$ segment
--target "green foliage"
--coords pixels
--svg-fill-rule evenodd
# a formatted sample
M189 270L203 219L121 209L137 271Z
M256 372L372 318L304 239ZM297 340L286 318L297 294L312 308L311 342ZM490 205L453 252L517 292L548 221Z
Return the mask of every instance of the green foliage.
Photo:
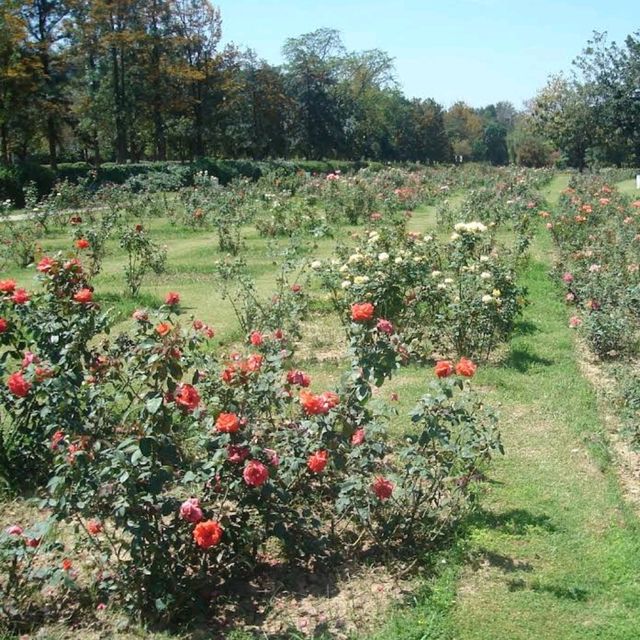
M132 228L125 228L120 236L120 244L127 254L127 261L124 267L125 278L128 294L133 297L138 294L145 276L150 270L160 274L164 271L166 260L166 250L153 242L142 224L138 223Z

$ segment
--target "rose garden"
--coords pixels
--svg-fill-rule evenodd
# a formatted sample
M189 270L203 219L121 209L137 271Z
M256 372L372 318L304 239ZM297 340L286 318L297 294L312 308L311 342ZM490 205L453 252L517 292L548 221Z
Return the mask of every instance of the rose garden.
M0 283L0 339L2 343L2 481L9 500L1 542L4 625L19 632L58 623L101 625L106 610L155 628L175 628L195 622L240 633L249 626L233 613L247 596L244 586L276 568L293 576L378 566L391 576L419 574L458 537L482 502L494 460L503 454L500 421L476 372L509 366L509 341L523 331L529 294L522 281L542 238L553 243L553 270L546 276L566 310L566 327L614 375L636 352L639 206L601 177L556 176L548 170L394 168L314 175L278 171L253 182L238 180L223 187L202 173L177 191L149 188L140 193L65 184L45 203L46 223L36 213L17 220L6 210L5 277ZM638 395L625 374L615 384L622 420L633 417ZM551 180L569 182L553 206L544 200ZM630 444L638 435L624 431Z

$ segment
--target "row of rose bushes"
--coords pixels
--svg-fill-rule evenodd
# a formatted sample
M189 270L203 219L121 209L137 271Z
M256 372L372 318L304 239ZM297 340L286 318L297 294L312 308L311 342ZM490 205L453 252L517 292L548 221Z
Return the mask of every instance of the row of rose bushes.
M37 264L42 287L28 292L7 280L0 282L1 406L3 428L0 452L4 481L15 488L48 487L40 505L50 517L43 525L16 521L2 533L1 613L13 629L27 628L36 617L60 611L51 603L118 605L147 620L177 621L196 606L214 607L222 600L233 597L233 579L249 577L265 549L277 547L283 560L302 563L321 556L379 551L415 554L450 530L471 505L479 467L501 449L495 417L466 381L475 374L475 364L465 358L437 363L433 381L412 412L410 425L399 442L388 435L388 411L372 400L373 384L382 384L404 356L403 344L381 301L362 300L351 304L348 331L354 342L351 365L336 388L312 391L311 376L295 367L290 341L282 330L250 332L247 348L228 354L215 353L210 342L214 329L180 314L180 295L171 292L157 314L141 309L134 313L135 329L110 337L107 318L96 302L84 268L76 258L45 257Z
M440 224L450 227L459 222L472 222L478 220L487 226L491 234L507 231L513 238L513 248L519 254L525 254L532 239L535 229L536 215L543 199L539 191L553 178L553 172L547 169L526 169L514 167L504 167L493 171L471 185L465 192L461 202L456 204L446 201L438 208L438 219Z
M51 232L69 231L77 238L90 239L90 270L97 275L108 249L118 244L130 253L128 229L151 218L168 218L174 225L195 230L216 230L220 252L237 256L244 248L242 228L253 223L260 234L269 237L306 234L315 237L329 234L344 223L356 224L374 215L395 224L403 224L406 212L423 202L443 194L443 181L450 183L452 174L447 170L425 169L411 171L390 167L383 171L364 170L348 176L337 171L317 176L303 173L273 172L257 180L237 179L222 187L215 177L203 171L194 175L193 185L176 189L173 184L158 184L160 174L150 173L148 185L144 181L129 188L105 185L99 192L89 192L84 184L61 183L47 200L38 202L36 192L29 191L27 201L28 218L14 220L10 202L0 204L0 212L3 223L0 233L0 261L25 267L37 261L40 243ZM149 254L162 255L162 249L154 244ZM69 207L85 207L81 212L67 213ZM128 286L129 293L136 294L136 282Z
M565 290L565 300L574 310L569 322L570 326L580 332L591 352L599 358L618 382L610 391L625 425L622 429L636 445L640 443L640 429L638 420L640 409L640 388L633 364L638 355L640 332L640 199L633 200L626 197L599 176L575 176L562 196L555 212L542 214L559 250L560 255L555 274Z
M604 360L637 355L638 345L640 286L640 200L632 201L596 176L574 176L569 187L562 195L555 212L542 214L560 252L557 274L566 290L566 302L576 308L570 324L580 329L593 353Z

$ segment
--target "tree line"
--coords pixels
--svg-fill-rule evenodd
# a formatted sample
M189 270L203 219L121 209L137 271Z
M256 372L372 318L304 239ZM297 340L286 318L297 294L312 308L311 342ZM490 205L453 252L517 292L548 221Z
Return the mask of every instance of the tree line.
M398 87L391 56L382 50L348 51L337 31L326 28L286 40L283 47L283 65L273 66L252 51L221 45L222 21L219 9L205 0L2 0L0 8L0 164L40 162L56 167L62 161L86 161L98 166L103 161L190 160L206 157L266 159L287 158L439 162L463 159L538 166L556 164L579 167L607 164L640 166L640 33L629 36L621 46L607 41L606 35L597 33L574 63L573 73L554 76L520 112L508 101L476 109L460 101L445 109L433 99L408 99Z
M514 124L517 111L507 102L476 110L461 102L445 109L433 99L407 99L397 86L392 58L382 50L347 51L337 30L321 29L284 42L282 66L274 66L259 58L255 52L221 44L222 22L219 9L206 0L3 0L0 10L0 161L7 163L35 159L55 166L60 162L82 160L98 164L104 161L191 160L206 156L254 158L363 159L389 161L450 161L455 157L504 163L508 161L507 136Z

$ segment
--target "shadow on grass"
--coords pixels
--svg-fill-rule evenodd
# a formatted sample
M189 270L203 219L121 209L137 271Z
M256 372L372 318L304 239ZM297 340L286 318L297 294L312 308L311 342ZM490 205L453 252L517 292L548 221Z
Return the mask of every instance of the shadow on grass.
M552 533L558 531L556 526L546 514L535 515L524 509L513 509L500 513L479 509L470 520L469 525L479 528L484 528L499 531L508 535L517 536L523 536L528 534L537 529L545 532Z
M527 336L534 335L541 332L536 323L525 320L521 320L515 324L514 333L515 336Z
M542 585L536 582L529 583L523 579L515 579L507 581L507 587L511 592L529 590L538 593L547 593L554 596L559 599L583 602L588 599L589 592L581 587L562 587L555 585Z
M482 548L479 553L478 560L482 563L486 563L490 566L500 570L506 573L524 572L529 573L533 571L534 567L528 562L516 560L508 556L490 551Z
M507 357L501 362L501 366L507 368L514 369L521 373L527 373L532 367L541 366L547 367L553 365L554 361L537 355L526 349L512 347Z

